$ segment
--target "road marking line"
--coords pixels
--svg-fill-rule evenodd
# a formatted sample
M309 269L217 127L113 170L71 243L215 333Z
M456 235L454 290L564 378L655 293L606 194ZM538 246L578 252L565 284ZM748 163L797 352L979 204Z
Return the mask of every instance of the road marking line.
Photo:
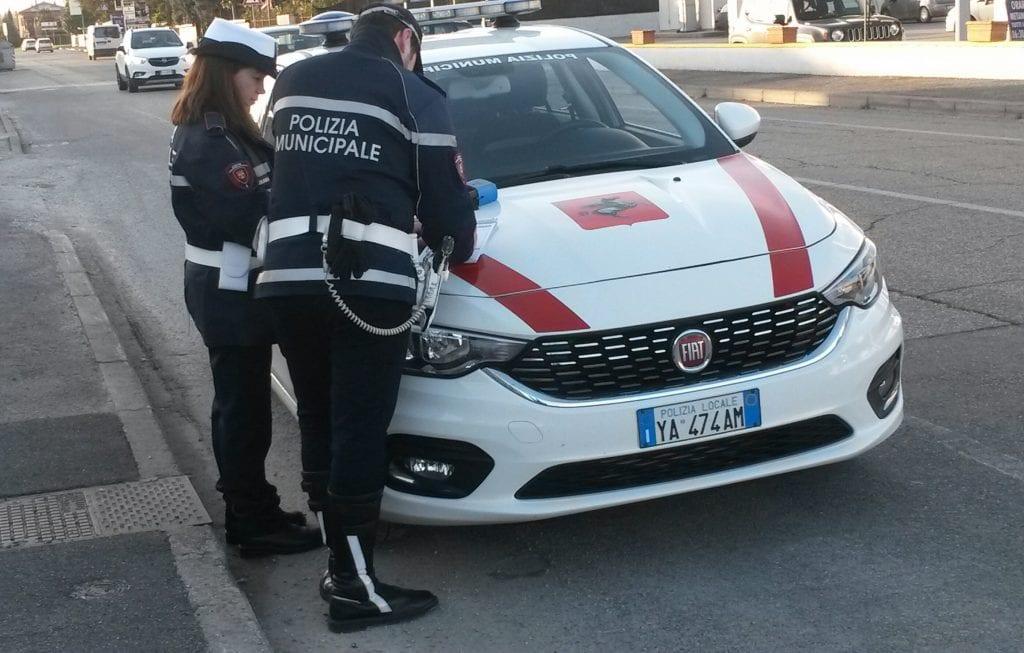
M770 117L764 117L768 121L801 124L843 127L870 130L916 134L986 140L1013 143L1024 143L1024 138L992 136L984 135L901 128L836 122L789 119Z
M795 177L794 179L800 183L807 185L814 185L902 199L931 204L940 205L1018 218L1024 218L1024 211L1019 211L942 199L854 185L844 184L812 179Z
M93 83L86 83L62 85L41 86L16 88L12 89L0 89L0 94L7 94L19 92L36 91L46 91L73 88L77 88L103 86L109 86L110 82L95 82Z

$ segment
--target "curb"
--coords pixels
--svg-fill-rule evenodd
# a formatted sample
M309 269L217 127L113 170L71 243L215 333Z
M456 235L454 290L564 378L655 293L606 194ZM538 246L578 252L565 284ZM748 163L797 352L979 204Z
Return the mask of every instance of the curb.
M14 155L27 153L27 143L22 139L20 131L12 115L4 110L0 110L0 141L5 141Z
M121 421L141 479L160 478L181 475L149 404L148 397L138 375L131 365L106 312L101 304L69 238L59 231L45 231L46 236L55 255L57 266L86 333L86 337L116 412ZM271 648L250 604L231 576L223 547L210 525L201 525L166 532L176 568L185 588L209 651L243 651L270 652Z
M943 97L912 96L876 93L830 93L772 88L699 86L682 84L681 88L693 99L699 98L804 106L861 109L888 108L921 111L935 111L944 113L981 115L1011 119L1024 119L1024 102L973 100Z

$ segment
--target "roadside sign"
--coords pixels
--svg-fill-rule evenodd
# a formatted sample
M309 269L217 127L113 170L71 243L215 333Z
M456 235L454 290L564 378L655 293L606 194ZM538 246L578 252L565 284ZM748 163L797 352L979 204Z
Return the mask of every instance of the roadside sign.
M80 0L68 0L68 4L69 14L72 16L82 16L82 11L81 4Z
M123 17L125 20L127 22L135 19L136 15L135 7L133 3L125 3L123 7Z
M57 26L57 22L51 21L46 21L44 22L40 22L40 27L44 29L52 28L56 28Z
M1010 35L1010 39L1014 41L1024 41L1024 0L1007 0L1007 10Z

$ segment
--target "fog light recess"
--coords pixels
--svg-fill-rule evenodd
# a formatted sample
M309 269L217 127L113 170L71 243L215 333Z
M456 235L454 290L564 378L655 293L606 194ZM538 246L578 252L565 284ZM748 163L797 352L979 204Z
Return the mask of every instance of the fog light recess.
M896 351L894 355L883 364L876 373L869 386L867 396L870 405L878 418L882 419L888 416L896 405L901 391L901 361L902 347Z
M388 454L389 462L387 486L396 491L423 496L454 499L468 496L480 485L494 467L494 460L480 448L465 442L404 434L391 434L388 440Z

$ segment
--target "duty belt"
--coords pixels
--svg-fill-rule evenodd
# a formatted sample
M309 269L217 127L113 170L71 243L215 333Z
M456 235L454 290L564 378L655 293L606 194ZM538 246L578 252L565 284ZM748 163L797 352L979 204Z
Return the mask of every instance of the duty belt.
M377 223L365 224L345 218L342 222L342 234L345 238L359 242L370 242L385 246L408 254L413 257L418 256L417 236L392 227ZM267 243L281 239L313 232L326 233L330 222L331 215L319 215L315 216L302 216L278 219L268 223L268 232Z
M196 264L219 269L222 267L222 251L207 250L186 243L186 251L185 256L186 260ZM250 257L250 269L254 269L260 266L256 257Z

